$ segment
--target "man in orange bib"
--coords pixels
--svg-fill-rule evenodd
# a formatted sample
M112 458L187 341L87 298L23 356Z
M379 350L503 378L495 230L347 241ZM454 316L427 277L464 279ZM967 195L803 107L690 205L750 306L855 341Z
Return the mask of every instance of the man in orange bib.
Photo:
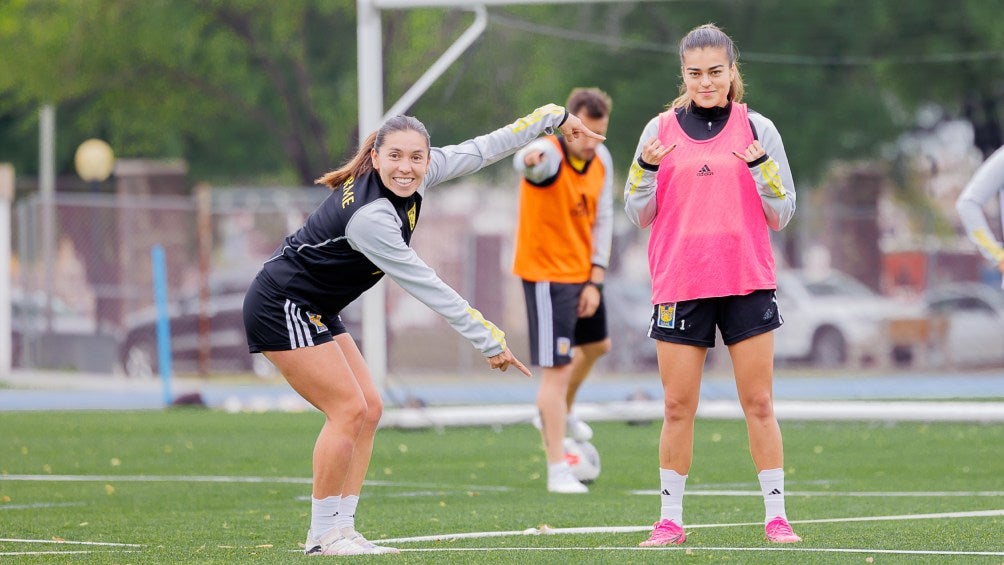
M611 349L601 291L611 248L613 208L613 168L609 151L597 140L546 136L525 147L514 156L514 167L522 175L513 272L523 280L529 323L531 362L543 368L537 399L539 423L547 455L549 492L584 493L589 489L576 479L564 457L563 441L566 433L575 440L586 441L593 436L590 427L576 417L571 409L578 389L598 358ZM596 88L577 88L571 92L566 107L594 132L606 135L612 103L608 95Z

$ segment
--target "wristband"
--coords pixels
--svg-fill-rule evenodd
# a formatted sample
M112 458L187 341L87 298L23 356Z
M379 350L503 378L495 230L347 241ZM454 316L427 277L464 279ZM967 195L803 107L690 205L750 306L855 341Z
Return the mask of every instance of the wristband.
M587 281L585 284L588 286L592 286L596 288L598 291L602 292L603 288L603 283L599 283L591 281Z

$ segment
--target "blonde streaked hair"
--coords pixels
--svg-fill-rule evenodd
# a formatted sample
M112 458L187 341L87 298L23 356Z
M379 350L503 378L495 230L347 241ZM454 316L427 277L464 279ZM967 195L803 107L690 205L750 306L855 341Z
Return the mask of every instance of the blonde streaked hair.
M710 23L696 27L685 35L681 40L679 46L679 54L682 68L685 53L692 50L707 48L719 48L724 50L727 55L730 68L734 69L734 74L728 95L728 101L741 102L744 92L744 85L739 69L737 51L730 37L714 24ZM688 108L692 100L686 90L685 84L680 85L680 95L670 103L669 109Z

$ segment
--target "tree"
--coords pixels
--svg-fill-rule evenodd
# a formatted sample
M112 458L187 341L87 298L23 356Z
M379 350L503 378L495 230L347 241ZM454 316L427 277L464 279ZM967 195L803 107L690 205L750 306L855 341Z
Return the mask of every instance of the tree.
M1004 27L1000 16L1004 11L1004 3L999 0L962 0L946 11L944 4L936 0L918 0L905 9L896 3L881 3L877 5L876 20L879 24L874 43L874 50L887 54L879 66L883 84L905 109L915 115L918 109L933 105L940 109L944 120L964 118L974 126L974 144L987 156L1004 144L1004 37Z
M35 115L23 111L51 101L60 108L59 154L65 167L76 144L93 135L105 136L121 157L186 157L196 175L203 178L256 179L262 176L307 184L331 166L350 143L355 121L355 79L354 2L348 0L278 3L237 0L201 0L194 2L111 0L84 2L66 0L47 2L12 2L0 7L0 96L0 112L21 132L29 131Z
M948 11L941 0L682 0L547 5L492 6L484 36L409 111L425 121L436 143L452 143L486 131L544 102L562 102L573 86L599 86L613 95L615 107L607 143L623 173L645 123L675 97L680 80L677 40L691 28L710 21L721 25L737 42L750 106L771 118L782 133L798 185L812 186L833 161L873 157L917 123L917 109L935 105L948 117L964 117L973 123L984 152L1000 144L1004 61L1004 0L964 0ZM7 0L0 7L0 158L15 160L22 171L34 172L34 134L38 104L51 101L59 105L59 153L65 170L77 143L95 134L107 138L120 156L185 157L198 178L228 182L306 184L341 161L357 142L355 4L354 0L302 0L280 3L257 0L88 0ZM392 104L469 25L473 16L463 9L382 10L386 104Z

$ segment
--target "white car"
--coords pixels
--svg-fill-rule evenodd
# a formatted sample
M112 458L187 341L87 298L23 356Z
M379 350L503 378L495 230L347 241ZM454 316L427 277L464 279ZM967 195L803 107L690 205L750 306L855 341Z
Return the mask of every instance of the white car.
M114 352L117 337L100 326L93 314L77 311L57 296L46 297L42 291L26 291L16 287L11 289L11 342L12 366L19 367L69 369L100 373L111 372L115 363Z
M944 357L943 361L950 366L1004 366L1004 290L977 283L957 283L930 289L925 295L925 300L932 315L947 318L947 332L939 351Z
M923 302L911 303L882 296L847 274L832 269L814 276L803 270L784 269L777 271L777 302L784 324L775 333L775 356L780 359L806 360L818 367L838 367L848 363L855 365L882 365L892 362L893 346L889 333L890 323L897 320L926 322L927 317Z
M927 323L926 310L922 302L909 303L879 295L849 275L832 269L814 277L798 269L780 269L777 273L777 302L784 323L775 333L775 357L780 360L810 363L816 367L835 368L848 364L860 366L883 365L894 362L893 351L896 344L890 333L890 323L897 321ZM644 336L652 313L651 290L648 283L629 283L620 279L608 280L604 291L610 333L615 343L610 357L621 366L624 356L633 359L638 367L655 366L655 352L652 340ZM718 366L729 356L718 335L716 347L708 352L708 366Z

